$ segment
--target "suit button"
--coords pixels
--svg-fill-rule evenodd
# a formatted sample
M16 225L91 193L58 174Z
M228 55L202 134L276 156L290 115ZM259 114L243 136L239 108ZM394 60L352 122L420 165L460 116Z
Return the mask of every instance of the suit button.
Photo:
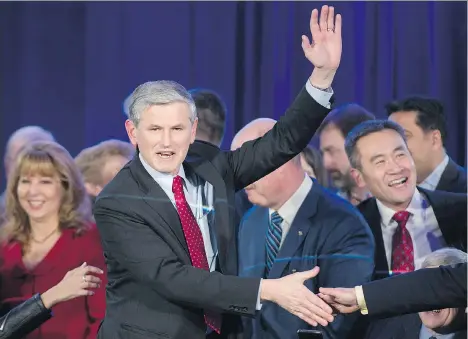
M292 269L291 271L292 273L296 273L298 271L296 269Z

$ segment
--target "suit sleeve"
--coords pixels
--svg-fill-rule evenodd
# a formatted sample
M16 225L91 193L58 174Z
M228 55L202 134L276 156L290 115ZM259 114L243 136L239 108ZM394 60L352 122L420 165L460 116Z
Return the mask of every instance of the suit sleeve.
M320 273L318 276L318 282L319 286L342 287L351 287L365 283L370 281L373 273L374 265L374 251L375 247L372 234L367 224L364 219L358 216L349 216L340 221L327 236L318 264L320 268ZM327 326L320 329L323 332L326 339L332 339L346 338L350 332L359 315L353 314L351 315L337 315L334 321Z
M190 307L250 316L254 315L260 279L254 278L242 278L234 276L225 276L218 272L210 272L188 265L184 265L155 229L136 216L117 200L111 197L99 199L96 204L94 212L105 254L116 260L138 280L149 286L162 296L175 303L179 303Z
M234 173L234 185L236 190L239 190L258 180L276 169L291 159L302 151L308 144L324 119L330 110L318 103L304 87L288 110L285 115L281 117L272 130L271 130L262 137L255 140L244 143L240 148L234 151L226 153L230 168Z
M383 317L389 317L402 314L413 313L437 309L467 307L467 263L456 265L452 267L448 266L442 266L438 268L428 268L381 280L376 281L363 285L363 291L369 315Z
M107 284L107 276L106 267L101 244L99 237L99 234L94 224L93 227L86 236L87 240L86 245L87 249L85 259L88 265L97 267L103 270L104 274L98 276L102 281L101 286L96 290L94 295L86 297L86 308L91 324L87 339L96 338L101 321L104 319L106 306L105 288Z

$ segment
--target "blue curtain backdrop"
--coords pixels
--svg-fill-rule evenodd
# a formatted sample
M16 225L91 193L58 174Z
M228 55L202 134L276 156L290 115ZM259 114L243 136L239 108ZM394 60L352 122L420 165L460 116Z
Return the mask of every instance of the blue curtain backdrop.
M0 146L4 146L8 136L16 129L27 124L38 124L52 131L59 141L74 155L83 148L110 137L126 139L122 101L137 85L148 80L165 79L176 80L188 88L203 87L214 89L225 99L229 111L227 132L223 146L228 147L234 133L252 119L261 116L279 118L312 71L301 50L301 34L309 34L309 18L312 8L320 8L323 2L45 2L0 2L1 61ZM440 98L445 104L450 132L448 144L449 153L461 164L465 163L467 101L466 2L330 2L343 17L343 59L334 86L337 103L357 102L383 118L383 105L390 100L412 94L424 94Z

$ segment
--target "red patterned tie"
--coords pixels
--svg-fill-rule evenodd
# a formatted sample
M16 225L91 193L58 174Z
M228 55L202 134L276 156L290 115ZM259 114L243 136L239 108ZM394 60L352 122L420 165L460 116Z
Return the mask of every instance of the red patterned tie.
M392 271L396 273L402 273L407 272L414 271L415 268L414 263L414 255L413 244L411 236L409 232L406 227L407 222L411 214L407 211L401 211L394 214L393 219L399 224L393 236L392 251Z
M205 250L204 243L201 231L191 210L187 202L183 189L183 180L179 175L173 178L172 192L173 191L177 209L189 251L189 252L193 267L204 269L209 271L208 263ZM221 324L221 316L218 314L214 314L209 312L205 312L205 321L207 325L219 334L220 334Z

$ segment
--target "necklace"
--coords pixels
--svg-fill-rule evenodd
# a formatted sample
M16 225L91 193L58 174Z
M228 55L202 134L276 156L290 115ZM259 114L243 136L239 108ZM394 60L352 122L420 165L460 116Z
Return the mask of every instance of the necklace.
M57 228L52 231L52 232L42 239L41 240L37 240L32 234L31 237L32 241L35 241L33 242L41 244L43 243L48 240L48 239L52 237L52 235L53 235L59 231L59 228Z

